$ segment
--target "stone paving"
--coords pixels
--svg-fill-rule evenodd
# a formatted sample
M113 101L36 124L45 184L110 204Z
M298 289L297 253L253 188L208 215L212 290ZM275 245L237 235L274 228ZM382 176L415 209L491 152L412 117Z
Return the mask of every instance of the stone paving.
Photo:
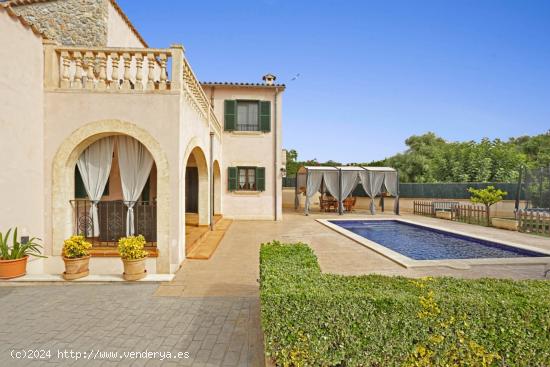
M0 366L51 366L55 365L82 366L247 366L255 367L263 365L263 352L261 332L259 328L259 307L257 298L247 297L214 297L202 298L154 297L158 284L129 284L106 284L102 285L80 284L0 287ZM51 350L51 357L40 360L12 359L11 352L25 350ZM125 352L169 352L176 357L179 351L182 358L161 360L161 355L149 359L131 358L121 354ZM58 353L81 353L81 359L61 358ZM110 352L119 352L119 357L95 359Z
M276 239L287 242L305 241L314 249L323 272L351 275L374 273L409 276L444 275L463 277L490 277L543 279L544 266L524 265L474 266L466 271L440 267L406 269L377 253L318 223L314 219L336 217L330 214L313 214L307 217L300 213L286 212L282 222L256 221L235 221L210 260L186 260L171 283L156 284L122 283L98 285L88 284L28 285L15 287L0 281L0 366L50 366L54 365L97 366L133 365L138 366L264 366L263 337L260 325L258 288L260 243ZM403 215L418 222L435 224L468 233L550 249L550 239L536 236L430 218ZM57 351L82 352L88 358L89 352L154 352L189 353L189 358L159 360L160 356L147 359L118 357L95 360L58 359ZM52 350L52 358L40 361L15 360L9 355L12 350ZM368 214L347 214L347 218L361 218Z

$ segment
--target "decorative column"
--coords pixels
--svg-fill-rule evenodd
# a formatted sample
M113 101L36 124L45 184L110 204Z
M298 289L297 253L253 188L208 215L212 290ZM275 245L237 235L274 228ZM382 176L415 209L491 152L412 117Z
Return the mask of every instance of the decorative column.
M79 89L83 87L82 79L83 75L82 64L82 56L81 52L77 51L73 52L73 57L75 61L75 73L72 88Z
M90 51L89 51L85 53L84 60L84 66L86 71L85 84L85 88L88 89L93 89L94 85L94 72L95 62L94 53Z
M120 88L120 84L119 65L120 59L118 53L114 52L110 54L110 55L112 63L111 86L112 89L118 89Z
M124 67L123 82L121 88L121 89L126 90L130 90L131 88L131 84L130 80L131 78L130 69L131 61L131 57L129 53L123 53L122 58L123 56L124 63Z
M97 58L98 56L99 64L99 73L98 78L97 89L101 90L105 90L107 86L107 74L106 72L107 58L106 54L103 52L99 52Z
M135 56L136 62L136 83L134 87L137 90L143 90L142 74L143 60L143 54L139 53L138 52Z
M60 86L62 88L70 88L70 62L69 53L65 51L63 51L62 53L61 51L62 65L61 77Z
M165 53L161 53L159 57L161 65L160 77L159 90L166 90L167 88L167 82L166 65L167 57Z
M146 89L149 90L155 90L154 75L154 65L156 60L154 54L152 53L148 53L147 56L148 70L147 79L147 85Z

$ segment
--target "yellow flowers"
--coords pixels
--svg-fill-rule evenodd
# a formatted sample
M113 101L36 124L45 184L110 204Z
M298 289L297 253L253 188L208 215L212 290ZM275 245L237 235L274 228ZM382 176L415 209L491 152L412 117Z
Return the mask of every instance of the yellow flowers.
M146 241L143 235L137 236L131 236L122 238L119 240L118 251L122 259L130 260L134 260L141 259L147 257L148 253L144 249Z
M494 353L487 351L484 347L473 340L466 337L466 333L460 329L461 325L468 326L466 314L462 316L462 323L458 322L452 314L449 318L442 318L442 311L435 300L434 291L429 288L429 282L433 278L421 278L423 279L411 281L415 286L423 291L423 294L419 296L419 301L421 309L416 315L421 319L426 320L429 324L430 333L426 341L416 345L408 360L406 365L417 367L428 367L441 366L441 361L447 361L445 366L473 366L488 367L494 364L500 357L498 353Z
M90 242L86 241L84 236L76 235L72 236L64 241L63 252L63 256L67 258L79 258L89 256L89 251L93 245Z

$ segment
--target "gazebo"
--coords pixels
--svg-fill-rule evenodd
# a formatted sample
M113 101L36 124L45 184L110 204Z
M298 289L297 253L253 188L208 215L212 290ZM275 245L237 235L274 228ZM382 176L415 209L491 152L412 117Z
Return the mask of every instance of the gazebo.
M374 198L382 193L384 188L386 192L395 197L394 206L394 210L395 214L399 214L399 174L394 168L388 167L374 167L352 166L333 167L331 166L302 166L297 173L295 193L295 207L298 208L299 204L299 195L303 193L306 197L305 206L305 215L309 215L310 202L312 197L324 187L338 201L338 212L341 216L344 211L344 200L353 192L357 185L361 184L364 190L371 200L370 209L372 215L376 213Z

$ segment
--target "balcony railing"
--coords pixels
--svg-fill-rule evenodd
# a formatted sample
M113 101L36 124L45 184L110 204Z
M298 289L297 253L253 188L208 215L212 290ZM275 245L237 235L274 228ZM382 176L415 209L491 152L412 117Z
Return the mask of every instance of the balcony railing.
M73 209L73 233L77 235L82 235L91 241L94 246L99 247L116 247L119 239L126 236L127 207L122 200L110 201L100 201L98 204L98 218L99 228L94 228L94 222L91 215L92 201L84 199L76 199L71 201ZM140 234L144 236L147 242L147 246L156 246L156 240L157 232L156 227L157 209L155 201L148 202L140 201L135 203L134 208L134 226L136 235Z

